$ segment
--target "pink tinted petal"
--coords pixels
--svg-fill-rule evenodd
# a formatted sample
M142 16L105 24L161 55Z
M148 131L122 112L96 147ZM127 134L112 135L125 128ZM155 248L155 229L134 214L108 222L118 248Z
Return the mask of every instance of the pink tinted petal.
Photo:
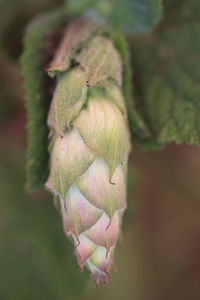
M86 232L86 236L93 241L97 245L106 247L108 249L114 245L115 245L117 241L120 228L119 229L120 223L120 219L118 213L115 213L115 214L111 220L110 219L107 214L104 213L98 221Z
M76 250L75 250L78 262L81 268L81 270L84 266L87 259L93 254L97 247L96 246L93 242L86 237L84 233L82 233L78 236L78 240L77 237L73 236L74 242L76 246Z
M126 204L126 192L125 175L125 171L122 165L117 166L112 179L113 184L110 183L108 166L103 159L97 158L84 174L80 176L76 183L81 192L91 203L97 207L103 209L111 218L117 209L125 208Z
M87 262L87 266L88 266L92 274L92 276L95 281L97 285L101 282L108 283L111 281L110 278L110 273L109 273L113 263L113 247L109 252L109 254L107 254L107 249L99 246Z
M109 250L109 251L104 247L99 246L94 252L92 256L90 258L90 262L100 269L100 270L105 272L108 273L113 263L113 251L114 247Z
M111 277L109 273L102 271L90 262L88 262L87 265L90 271L91 271L92 279L95 281L97 288L102 281L104 284L111 283Z
M102 210L98 209L89 202L81 193L78 188L74 185L72 185L69 190L65 203L61 199L62 207L62 213L63 217L64 229L67 234L72 233L73 233L77 236L82 232L86 230L95 224L101 216L102 216L103 212Z

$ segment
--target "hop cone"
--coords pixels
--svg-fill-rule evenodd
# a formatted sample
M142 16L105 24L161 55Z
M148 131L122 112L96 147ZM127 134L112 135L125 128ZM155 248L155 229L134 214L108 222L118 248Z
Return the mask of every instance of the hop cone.
M88 30L88 24L81 26L75 22L67 30L66 39L62 44L50 70L63 70L57 74L57 84L53 97L48 119L48 123L50 130L50 174L46 186L55 196L58 200L62 215L64 230L67 236L71 238L75 247L75 252L81 271L85 267L89 269L97 285L101 282L110 282L110 272L113 262L114 249L119 237L122 218L126 205L126 172L128 155L130 150L129 133L127 125L125 104L121 88L122 82L122 62L119 54L110 39L97 32L86 38L83 33L85 26ZM74 35L70 37L70 31L79 30L80 36L74 41ZM66 49L67 41L71 43L71 49ZM84 38L86 42L80 40Z

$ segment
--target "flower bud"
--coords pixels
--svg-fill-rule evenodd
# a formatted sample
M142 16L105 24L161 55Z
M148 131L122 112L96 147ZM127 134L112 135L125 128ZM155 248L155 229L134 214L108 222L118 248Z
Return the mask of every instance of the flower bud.
M122 218L126 205L126 172L128 156L130 149L129 132L127 124L125 103L121 88L122 76L122 61L111 40L98 34L91 37L78 52L74 51L71 59L76 63L74 67L70 67L64 72L58 75L58 79L49 114L48 124L51 131L50 164L50 174L46 184L47 188L59 198L64 230L67 236L71 238L75 246L75 252L81 270L85 267L89 269L97 285L101 282L110 282L110 272L113 262L114 249L117 243L120 234Z

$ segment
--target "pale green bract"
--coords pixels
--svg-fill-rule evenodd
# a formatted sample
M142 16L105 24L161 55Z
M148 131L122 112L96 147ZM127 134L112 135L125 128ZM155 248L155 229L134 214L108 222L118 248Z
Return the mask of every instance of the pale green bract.
M57 84L54 94L49 114L48 122L51 140L50 147L50 174L46 186L59 200L63 221L64 231L72 240L75 246L75 251L81 270L85 267L89 269L97 285L101 282L110 282L110 272L113 262L114 249L119 237L122 218L126 205L126 174L128 155L130 151L129 131L127 123L125 103L121 89L122 77L122 62L119 54L110 39L99 34L92 36L76 54L75 50L72 59L75 64L57 76Z

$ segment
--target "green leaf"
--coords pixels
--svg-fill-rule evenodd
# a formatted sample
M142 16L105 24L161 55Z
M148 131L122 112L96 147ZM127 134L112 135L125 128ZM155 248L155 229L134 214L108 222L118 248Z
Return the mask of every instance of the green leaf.
M122 29L127 33L132 34L145 33L151 31L157 24L161 18L162 10L161 0L104 0L68 0L67 4L72 12L76 13L80 13L88 8L88 13L91 14L91 11L94 11L104 18L110 23L113 28L118 29Z
M160 147L156 142L152 140L152 135L136 108L135 104L136 104L133 98L133 90L132 83L133 77L131 65L130 49L127 41L123 35L113 31L109 32L109 36L112 40L115 46L119 52L121 56L123 64L123 94L126 102L129 124L134 142L136 142L143 145L143 147L151 148L155 148Z
M27 188L31 191L35 189L40 188L44 185L48 175L48 129L46 124L47 120L47 114L49 109L50 97L47 91L47 78L44 69L49 61L45 61L45 58L48 57L47 46L45 42L50 31L52 31L63 25L66 21L66 16L62 8L38 17L31 22L26 31L24 43L24 52L21 60L22 66L22 70L24 79L25 97L28 119L28 139L27 162Z
M196 0L189 1L174 1L174 10L172 1L167 5L166 16L163 22L155 33L144 38L137 38L132 41L132 51L133 65L135 76L135 97L136 101L135 105L146 124L152 133L153 139L159 143L165 144L173 141L179 143L200 144L200 124L199 120L200 102L200 87L199 83L200 71L200 59L199 55L200 49L200 42L199 38L200 32L200 2Z

